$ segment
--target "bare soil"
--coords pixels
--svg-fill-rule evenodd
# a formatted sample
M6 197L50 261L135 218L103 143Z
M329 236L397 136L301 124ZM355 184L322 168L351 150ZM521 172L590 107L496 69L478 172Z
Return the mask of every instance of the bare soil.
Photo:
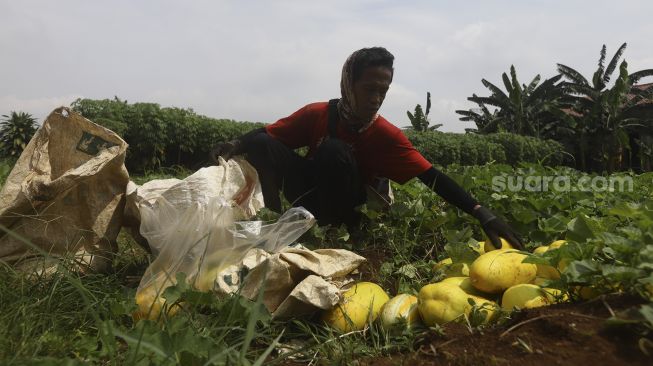
M361 365L517 365L521 366L540 365L653 365L653 359L639 349L637 333L631 330L618 330L606 327L605 320L611 316L611 311L617 312L642 303L642 299L621 295L609 295L584 303L562 304L516 312L507 323L473 334L463 324L449 324L444 327L445 335L429 335L419 342L414 353L394 355L366 360L361 360Z
M430 334L415 345L416 352L362 360L360 365L500 365L522 366L541 365L653 365L653 348L648 347L649 356L639 348L640 337L634 329L607 327L605 322L612 314L645 303L638 297L615 294L603 296L588 302L560 304L512 313L511 319L505 323L473 334L464 324L448 324L444 326L445 335ZM378 269L386 257L386 252L367 250L363 254L368 260L361 268L362 280L374 281L378 279ZM392 291L394 283L380 284ZM653 344L650 338L648 344Z

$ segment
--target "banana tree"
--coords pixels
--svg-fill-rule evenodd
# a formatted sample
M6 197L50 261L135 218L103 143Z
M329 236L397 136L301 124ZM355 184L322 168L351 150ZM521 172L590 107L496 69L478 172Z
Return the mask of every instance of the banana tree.
M540 75L536 76L528 85L519 83L514 66L510 67L510 78L506 73L502 73L502 79L506 92L485 79L482 80L483 85L490 90L491 95L487 97L480 97L475 94L467 99L479 105L479 109L459 110L455 112L461 115L460 121L476 121L479 133L490 133L502 131L538 137L547 137L548 132L552 130L551 125L556 119L551 111L557 109L557 102L563 95L562 91L558 88L556 83L561 79L560 75L546 80L540 84ZM491 112L487 106L496 107L495 111Z
M563 102L567 104L569 118L563 119L574 132L572 137L577 143L577 152L582 170L604 170L613 171L622 164L624 152L631 149L631 135L650 134L653 103L651 99L653 89L641 90L635 86L641 78L653 75L653 69L642 70L632 74L628 74L626 61L618 63L627 45L623 43L606 66L606 45L602 47L598 64L598 69L594 72L591 83L577 71L565 65L558 64L558 71L567 80L560 84L566 95ZM618 64L619 65L619 75L612 88L606 88Z
M407 115L411 123L413 130L421 132L431 130L436 130L443 125L441 124L435 124L429 127L430 121L428 117L430 112L431 106L430 92L427 92L426 112L424 112L420 104L417 104L415 108L414 113L407 111Z

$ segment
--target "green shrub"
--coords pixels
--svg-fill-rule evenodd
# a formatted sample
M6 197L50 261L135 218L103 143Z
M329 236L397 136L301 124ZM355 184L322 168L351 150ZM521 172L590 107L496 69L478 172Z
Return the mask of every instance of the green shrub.
M451 164L466 165L482 165L490 162L505 163L515 165L521 162L541 162L546 165L554 166L563 164L564 150L562 145L554 141L546 140L506 133L489 134L489 135L449 133L433 131L418 132L408 130L404 132L416 149L430 161L436 164L445 166Z
M156 103L138 103L130 104L117 98L106 100L77 99L72 105L73 109L94 122L110 129L118 134L129 144L125 164L130 172L140 173L165 167L180 166L195 170L202 166L207 165L209 152L215 144L232 139L263 124L210 118L195 113L192 109L170 108L162 108Z
M36 119L29 114L24 112L17 112L13 111L8 115L2 115L3 118L0 122L0 157L17 159L25 148L37 130L38 126Z
M563 164L565 157L565 151L563 145L556 141L539 139L534 137L520 135L509 133L497 133L493 134L483 135L483 137L494 143L501 145L505 151L506 157L506 163L514 165L520 162L530 162L535 163L540 162L546 165L555 166Z
M73 103L73 109L91 120L112 130L121 136L129 145L126 160L126 166L130 172L140 173L166 167L181 166L191 170L195 170L209 163L208 156L212 147L218 143L233 139L255 128L263 126L263 123L241 122L225 119L215 119L196 114L192 109L170 108L162 108L156 103L138 103L130 104L117 98L101 100L79 99ZM448 133L436 131L422 131L406 130L404 132L418 150L430 161L438 165L481 165L491 162L514 164L521 162L537 162L541 160L548 165L559 165L562 161L563 149L560 143L506 133L485 135Z
M2 188L3 187L5 182L15 163L16 162L12 159L0 159L0 188Z

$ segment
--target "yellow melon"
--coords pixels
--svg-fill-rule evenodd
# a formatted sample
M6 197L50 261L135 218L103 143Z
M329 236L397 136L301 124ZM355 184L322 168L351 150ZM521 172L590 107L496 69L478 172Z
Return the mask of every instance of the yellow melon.
M389 330L397 327L400 325L404 325L410 328L414 325L420 322L420 319L417 306L417 297L409 294L399 294L388 301L384 305L379 316L381 323L384 328Z
M549 250L549 246L541 246L539 247L538 247L533 250L533 254L540 255L541 255L548 251Z
M542 288L545 293L550 303L560 303L569 301L569 297L567 292L564 292L558 289L550 288Z
M332 327L342 332L347 332L355 330L362 330L370 322L374 321L378 316L383 306L390 298L387 294L379 285L369 282L359 282L343 293L341 302L333 308L324 312L322 316L322 320Z
M507 310L517 309L532 308L549 305L550 303L546 292L539 286L531 284L518 284L507 289L502 296L501 307Z
M522 254L515 250L510 249L506 250L501 249L489 252L482 255L474 261L470 267L470 277L472 285L479 290L488 293L499 293L515 285L529 283L535 279L537 272L537 266L534 264L522 262L526 255Z
M484 245L484 252L486 253L491 251L498 250L497 249L493 244L492 242L489 238L485 240ZM498 249L513 249L513 247L508 241L503 238L500 238L501 244L501 248Z
M157 296L154 288L147 288L136 293L136 303L138 308L132 315L133 319L136 321L143 319L157 320L161 316L161 312L164 310L167 316L174 316L180 309L182 305L176 304L172 305L168 304L162 296Z
M440 282L424 286L420 291L418 295L418 306L419 312L425 324L431 326L438 324L442 324L456 320L462 319L463 315L468 315L472 308L468 300L473 299L477 306L485 306L487 313L486 320L490 319L493 314L497 306L495 302L476 296L467 294L459 287L452 283L444 283Z
M568 242L565 240L556 240L549 245L549 249L558 249L562 246L566 244Z
M446 258L434 264L433 269L435 271L442 271L446 277L469 276L469 265L466 263L453 263L451 258Z
M473 286L469 277L465 276L460 276L456 277L451 277L443 279L440 283L448 283L453 284L461 288L462 290L471 295L479 296L483 297L487 295L477 289Z

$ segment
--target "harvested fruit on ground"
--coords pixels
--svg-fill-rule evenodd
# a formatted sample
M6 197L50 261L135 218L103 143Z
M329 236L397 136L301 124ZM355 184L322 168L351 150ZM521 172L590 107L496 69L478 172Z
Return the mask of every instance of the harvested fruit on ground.
M469 275L469 265L466 263L453 263L451 258L446 258L434 264L433 269L435 271L442 271L446 277L450 277L467 276Z
M457 319L461 319L463 315L468 315L472 308L468 300L472 298L477 306L484 306L488 312L486 320L490 319L496 309L497 304L489 300L476 296L467 294L459 287L451 283L444 283L440 282L423 286L418 295L418 309L423 321L426 325L433 326L437 324L442 324L453 321Z
M369 282L361 282L354 285L344 293L341 302L333 308L324 312L321 319L330 326L342 332L347 332L355 330L362 330L370 322L374 321L378 316L383 306L390 298L387 294L379 285Z
M394 329L403 326L410 328L421 321L417 306L417 297L409 294L399 294L388 301L384 305L379 316L380 321L383 327L388 330Z
M487 295L477 289L472 285L470 277L466 276L460 276L456 277L451 277L443 279L440 283L448 283L453 284L459 287L468 294L483 297Z
M548 251L549 250L549 246L541 246L539 247L538 247L533 250L533 254L540 255L541 255Z
M557 240L548 245L538 247L533 250L533 254L539 255L543 254L549 250L558 249L567 243L567 241L565 240Z
M520 253L516 250L509 249L507 250L497 250L486 253L482 255L474 261L470 267L470 277L472 285L479 290L488 293L499 293L515 285L531 283L535 278L537 273L537 266L534 264L522 262L526 255Z
M484 245L484 252L486 253L491 251L498 250L497 249L489 238L485 240ZM498 249L504 249L502 250L509 249L513 249L513 246L509 244L510 243L503 238L500 238L501 244L501 248Z
M560 272L554 267L549 265L537 264L537 277L538 277L551 280L555 280L560 279Z
M542 287L545 286L549 283L550 279L545 278L537 276L529 283Z
M550 265L537 264L537 277L545 279L555 280L560 279L560 272L554 267ZM540 246L533 251L533 254L541 256L551 248L548 246Z
M501 307L507 310L518 309L532 308L549 305L550 302L546 292L539 286L531 284L520 284L508 288L503 294L501 302Z
M545 293L550 303L560 303L567 302L569 301L569 297L567 292L564 292L558 289L548 288L542 288L542 289Z
M538 265L538 277L541 277L551 279L560 279L560 272L564 271L567 267L571 260L568 258L564 258L560 260L557 266L557 270L550 266L546 266ZM533 254L541 255L550 250L558 249L568 242L565 240L557 240L547 246L541 246L537 248L533 251Z
M568 267L569 263L571 263L571 259L567 258L563 258L559 261L558 266L557 266L559 271L562 272Z
M136 302L138 309L132 314L132 318L136 321L143 319L155 320L159 318L163 309L165 311L167 316L174 316L180 309L182 305L176 304L172 305L168 304L164 298L156 295L156 291L153 289L146 289L138 292L136 295Z
M603 292L596 288L592 286L576 286L570 290L574 295L583 300L591 300L599 296L604 293Z

